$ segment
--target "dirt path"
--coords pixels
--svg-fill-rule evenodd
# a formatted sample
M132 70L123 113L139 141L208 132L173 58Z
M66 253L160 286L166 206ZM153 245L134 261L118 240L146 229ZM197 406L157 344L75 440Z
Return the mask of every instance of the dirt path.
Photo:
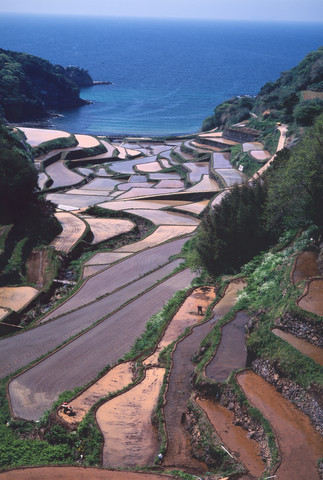
M241 427L233 424L234 414L211 399L202 399L198 398L197 401L198 405L203 409L216 431L218 435L222 440L228 450L240 460L254 477L259 478L264 471L265 465L260 456L260 447L256 441L247 437L247 432Z
M213 380L222 382L226 380L232 371L246 367L247 351L245 341L245 330L244 328L249 318L245 312L238 312L235 318L229 323L222 328L222 332L221 341L214 357L208 364L206 368L206 376Z
M259 409L264 416L269 420L276 434L281 455L281 463L276 473L278 480L304 479L319 480L319 474L317 466L317 460L322 456L323 450L323 442L321 437L314 429L307 416L300 411L292 404L281 396L274 388L258 375L250 371L238 375L238 381L252 405Z
M107 402L96 411L96 418L99 426L104 436L104 446L102 454L102 465L112 467L129 467L151 465L156 457L158 452L158 443L157 432L152 424L151 419L158 397L163 380L165 369L161 368L151 368L146 371L146 376L142 382L125 393Z
M135 339L144 332L146 324L153 314L157 313L176 291L189 286L194 276L189 270L184 270L166 280L103 321L99 324L64 347L12 380L9 385L9 393L14 415L29 420L37 420L45 410L49 409L60 393L91 382L101 370L109 364L113 365L131 348Z
M174 477L168 475L149 473L143 473L127 471L117 471L86 467L75 467L56 466L52 467L43 467L25 468L17 469L5 472L0 472L0 479L3 480L84 480L174 480Z
M249 181L254 180L260 177L264 171L266 171L273 161L277 152L282 149L284 148L286 137L287 129L287 125L283 125L277 128L280 132L280 136L277 147L276 152L266 163L266 164L257 171Z

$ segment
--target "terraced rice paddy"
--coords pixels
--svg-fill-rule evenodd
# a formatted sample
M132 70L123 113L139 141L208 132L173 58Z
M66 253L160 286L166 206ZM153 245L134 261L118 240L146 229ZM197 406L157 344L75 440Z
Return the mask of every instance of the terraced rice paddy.
M91 243L96 244L107 240L117 236L131 231L135 227L134 223L128 220L118 219L108 219L90 218L86 218L86 221L89 225L93 234L93 239Z
M101 143L95 137L88 135L76 134L75 137L78 142L78 146L82 148L92 148L99 145Z
M27 138L27 142L33 147L37 146L44 142L45 142L59 138L66 138L71 136L71 134L67 132L58 130L41 129L25 127L19 127L19 130L23 131Z
M180 289L189 287L196 274L186 269L173 274L174 269L180 266L182 259L170 260L174 255L178 255L187 239L198 227L200 221L196 218L209 204L207 193L220 191L220 187L209 175L209 162L195 162L192 155L181 152L181 141L161 144L136 139L136 143L111 144L102 138L100 142L107 147L107 153L83 161L105 161L106 169L98 165L77 169L81 174L66 175L65 182L96 172L96 178L82 187L59 193L52 193L46 196L64 209L76 210L95 205L117 212L133 213L153 222L157 227L151 234L132 243L113 250L94 253L83 265L83 281L77 291L42 317L37 328L0 340L0 375L4 377L45 355L42 360L13 378L8 387L13 416L35 421L47 410L64 390L91 385L70 401L77 414L70 417L59 412L60 419L75 426L98 400L111 394L118 394L97 409L96 418L105 439L102 461L103 466L131 468L153 464L160 449L160 441L151 420L164 377L165 371L160 362L159 354L186 331L186 336L174 345L163 412L167 437L167 448L160 468L179 469L199 476L207 472L207 464L191 456L191 437L188 433L187 403L193 391L192 379L195 367L192 358L199 350L201 342L221 318L235 304L238 292L245 286L242 280L231 281L206 321L204 315L207 308L215 298L215 288L206 286L193 289L165 328L155 347L142 362L144 373L142 381L135 376L139 365L131 362L119 362L145 330L147 322ZM289 404L275 391L267 390L267 385L247 371L239 376L239 383L252 403L270 420L276 432L283 460L277 472L280 478L318 478L315 463L319 455L320 441L306 418L299 419ZM246 432L232 423L233 414L210 399L198 398L197 403L206 413L221 441L248 469L249 473L238 478L262 477L264 466L258 445L246 436ZM244 327L249 317L240 311L233 320L222 328L222 337L217 350L204 371L211 380L224 382L231 372L246 365ZM63 232L52 244L57 250L68 253L84 234L87 221L94 236L93 243L101 242L132 229L134 224L128 220L112 218L93 218L63 211L56 214L63 227ZM0 472L0 478L90 478L117 480L165 480L168 475L111 470L84 469L80 467L56 467ZM244 176L230 165L229 155L203 145L196 148L191 140L186 145L194 154L211 153L212 166L229 187L244 180ZM6 315L9 308L19 308L29 302L38 291L29 287L18 287L25 294L14 298L18 291L0 289L0 317ZM307 252L297 259L293 273L293 283L318 275L316 260ZM313 277L298 304L303 308L310 304L321 309L322 284ZM182 157L192 187L185 190L183 181L177 171L161 172L161 168L170 168L176 161L172 158L173 147ZM243 150L259 157L265 156L261 143L251 142L243 144ZM80 150L98 145L99 141L91 136L77 135ZM65 167L63 160L54 163L54 186L59 184ZM236 143L221 139L219 132L203 135L226 146ZM322 355L304 350L295 343L295 347L322 364ZM216 206L228 192L224 189L210 204ZM92 381L108 364L113 367L97 381ZM274 332L290 342L294 341L280 331ZM152 195L165 195L164 199L154 199ZM138 156L142 158L129 160L129 156Z
M217 183L207 175L206 174L202 177L201 181L192 187L186 190L189 192L215 191L214 192L221 190L220 189Z
M45 173L53 180L52 188L74 185L81 182L83 179L83 177L74 172L73 172L66 167L63 160L59 160L45 168Z
M303 413L276 391L274 387L269 384L259 376L252 372L248 371L243 373L238 376L238 382L249 400L270 422L274 430L278 442L281 455L281 462L276 472L278 478L284 480L288 480L293 478L319 480L320 476L316 464L316 460L322 455L323 444L321 436L315 430L307 417Z
M51 244L55 249L63 252L68 253L73 247L81 238L86 230L86 226L85 222L78 217L70 213L66 212L59 212L55 214L55 215L58 220L61 224L63 228L63 230L54 240Z
M315 279L309 281L307 286L307 290L304 296L298 301L298 305L303 309L310 312L317 314L315 315L323 316L323 278Z
M88 191L87 193L83 194L51 193L46 196L46 198L56 204L59 209L70 210L72 211L98 204L106 201L110 198L109 195L90 195Z
M222 178L225 184L229 187L230 187L236 184L241 184L243 183L245 178L242 173L234 169L222 169L218 168L217 170L216 168L216 173Z
M314 345L291 334L283 331L279 329L272 329L272 333L287 342L294 347L303 354L310 357L317 363L323 367L323 349Z
M119 252L137 252L149 248L153 247L180 236L192 234L196 228L195 226L169 225L161 225L150 235L144 239L138 242L128 245L119 248L114 251Z
M191 217L187 215L182 215L178 213L165 211L161 210L149 210L137 209L136 214L145 218L152 222L156 225L193 225L198 226L200 221Z
M18 286L16 287L0 287L0 306L3 308L8 308L15 311L18 311L27 305L34 297L38 295L39 291L33 287L27 286Z
M197 398L198 405L202 408L224 444L226 445L230 452L233 452L255 478L261 478L264 471L265 465L261 458L259 444L254 440L247 437L247 432L240 426L234 424L234 414L214 401L215 400Z

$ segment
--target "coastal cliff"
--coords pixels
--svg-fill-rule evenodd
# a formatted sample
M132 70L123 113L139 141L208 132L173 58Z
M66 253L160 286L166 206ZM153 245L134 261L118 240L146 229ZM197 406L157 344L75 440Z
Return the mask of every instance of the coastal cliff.
M53 65L47 60L28 54L0 49L0 115L10 122L39 119L48 117L51 113L88 104L87 100L80 98L79 85L83 86L85 81L89 85L93 85L93 81L88 73L84 70L73 67L64 68L58 65ZM81 84L74 79L82 79Z

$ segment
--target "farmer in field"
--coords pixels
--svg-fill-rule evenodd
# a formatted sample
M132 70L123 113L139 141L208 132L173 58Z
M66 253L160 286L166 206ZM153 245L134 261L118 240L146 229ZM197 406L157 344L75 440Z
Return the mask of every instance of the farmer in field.
M73 416L73 407L70 406L66 403L68 402L63 402L60 407L63 411L63 413L68 414L71 416L72 414Z

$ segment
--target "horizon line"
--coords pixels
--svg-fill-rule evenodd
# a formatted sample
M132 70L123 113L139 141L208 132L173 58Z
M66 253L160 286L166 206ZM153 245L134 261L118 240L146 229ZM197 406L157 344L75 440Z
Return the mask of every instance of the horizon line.
M0 15L14 15L20 16L25 15L42 17L40 16L51 17L72 17L98 19L102 20L107 18L114 19L139 20L137 19L146 20L171 20L186 21L229 22L249 22L253 23L257 22L262 23L279 23L322 24L323 20L295 19L276 19L260 18L256 19L242 18L232 18L188 17L164 16L127 15L118 15L82 13L46 12L15 12L9 11L1 12L0 10Z

